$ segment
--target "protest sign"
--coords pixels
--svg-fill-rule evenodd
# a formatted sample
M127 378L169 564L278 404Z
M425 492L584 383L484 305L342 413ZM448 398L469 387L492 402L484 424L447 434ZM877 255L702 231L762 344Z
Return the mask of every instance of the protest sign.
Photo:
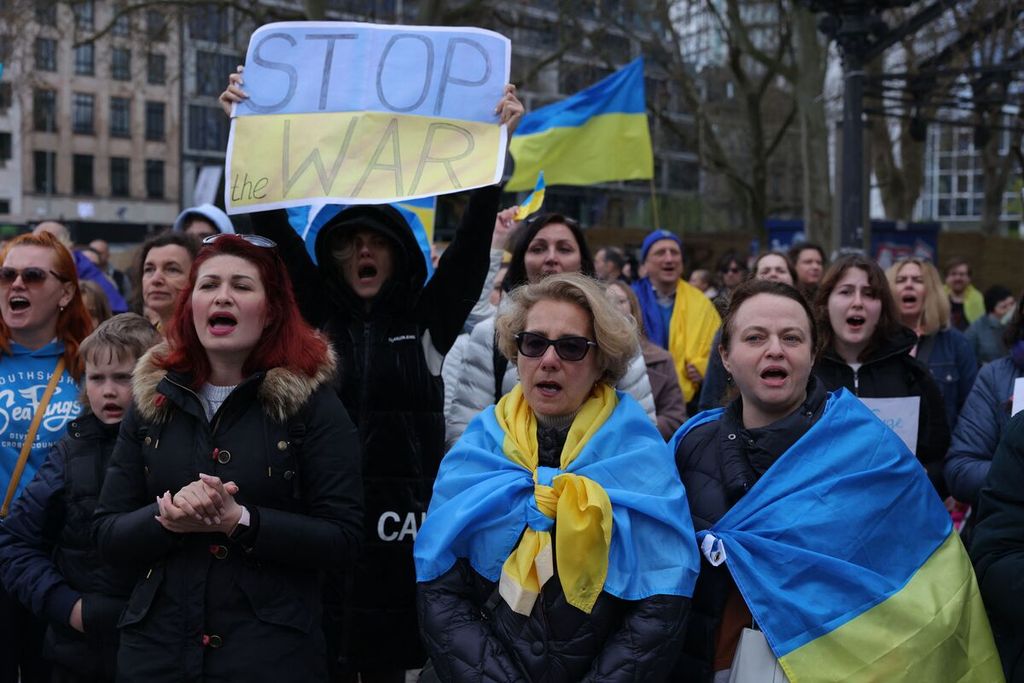
M1014 383L1011 410L1011 416L1016 414L1024 408L1024 378L1017 378Z
M915 396L911 397L885 398L859 398L887 426L894 431L915 455L917 446L920 404L920 397Z
M455 192L500 181L508 133L494 112L509 76L510 40L494 32L471 28L388 26L343 22L284 22L262 26L251 37L245 60L244 87L250 98L235 106L227 154L228 176L224 197L229 214L308 204L315 200L349 204L381 203Z

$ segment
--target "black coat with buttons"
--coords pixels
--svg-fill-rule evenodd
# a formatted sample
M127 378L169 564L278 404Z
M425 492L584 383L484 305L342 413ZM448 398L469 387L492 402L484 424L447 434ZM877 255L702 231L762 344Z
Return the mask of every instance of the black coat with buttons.
M678 471L685 487L695 532L710 529L751 488L773 463L819 419L824 409L827 395L821 382L812 376L808 384L807 398L799 408L788 416L763 428L748 431L742 425L742 399L737 398L727 407L721 419L693 428L679 443L675 455ZM701 569L695 589L683 647L672 680L677 681L709 682L713 679L716 636L728 596L735 586L726 566L714 567L702 556Z
M117 648L117 621L135 580L134 571L103 562L91 538L92 518L106 469L118 434L118 424L106 425L90 412L69 423L66 435L57 443L0 526L0 576L7 591L48 623L43 656L88 680L113 680ZM84 635L69 626L71 609L81 599Z
M166 350L159 346L141 359L133 377L135 402L124 421L99 500L94 529L97 545L108 562L135 568L139 577L120 621L119 681L326 681L326 656L322 629L321 572L351 563L360 539L362 503L358 440L355 429L328 383L334 371L333 355L312 379L279 367L247 378L229 396L210 421L186 377L160 369L153 358ZM203 472L238 484L237 501L251 512L250 530L230 538L221 532L180 534L169 532L158 523L155 498L167 491L174 493L197 479Z

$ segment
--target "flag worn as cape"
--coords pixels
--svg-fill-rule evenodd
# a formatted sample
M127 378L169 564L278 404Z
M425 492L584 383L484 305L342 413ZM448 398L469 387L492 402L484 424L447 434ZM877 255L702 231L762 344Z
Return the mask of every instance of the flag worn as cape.
M507 191L524 191L530 189L539 171L544 170L549 185L588 185L617 180L648 179L653 178L653 155L645 103L643 58L638 58L620 70L591 86L563 100L536 110L523 117L510 142L510 151L515 161L514 174L506 186Z
M830 396L821 417L712 528L697 535L702 551L713 565L724 563L790 681L1003 681L1003 674L970 561L944 507L919 464L903 442L851 393L842 390ZM673 438L673 446L695 425L720 417L722 411L694 416Z
M612 532L607 551L607 574L601 589L624 600L638 600L660 594L691 596L700 564L685 495L671 453L641 407L629 396L616 391L614 409L564 470L542 466L532 472L506 455L509 437L499 424L494 405L480 413L441 463L427 517L416 539L414 554L418 581L428 582L446 573L460 557L468 559L474 570L490 581L500 581L504 565L527 529L550 530L553 522L538 507L537 495L564 472L595 482L607 495L612 511ZM557 544L559 526L555 523L554 530Z

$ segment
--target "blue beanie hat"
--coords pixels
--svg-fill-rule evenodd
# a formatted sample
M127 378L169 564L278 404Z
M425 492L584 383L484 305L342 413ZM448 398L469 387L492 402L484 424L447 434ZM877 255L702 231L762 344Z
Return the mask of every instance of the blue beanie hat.
M651 247L657 242L666 239L674 241L679 247L681 251L683 247L682 242L678 235L667 230L661 229L656 229L646 236L642 243L641 254L641 262L645 261Z

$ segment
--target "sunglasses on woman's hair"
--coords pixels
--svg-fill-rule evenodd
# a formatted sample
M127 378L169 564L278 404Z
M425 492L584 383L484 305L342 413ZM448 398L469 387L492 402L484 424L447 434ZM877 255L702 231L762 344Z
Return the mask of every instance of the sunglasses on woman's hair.
M596 343L582 336L570 336L552 340L541 335L529 332L522 332L514 336L519 353L526 357L537 358L545 354L549 346L554 346L557 355L564 361L580 361L585 357L591 347L597 347Z
M48 270L36 267L29 267L22 269L18 269L11 267L2 267L0 270L0 285L7 286L11 286L17 279L20 275L24 285L29 287L40 285L51 275L63 283L68 280L52 270Z
M264 248L277 248L277 243L270 239L262 236L250 234L234 234L233 236L241 238L253 246ZM219 234L209 235L202 240L202 245L209 245L213 244L220 238L231 233L217 233Z

